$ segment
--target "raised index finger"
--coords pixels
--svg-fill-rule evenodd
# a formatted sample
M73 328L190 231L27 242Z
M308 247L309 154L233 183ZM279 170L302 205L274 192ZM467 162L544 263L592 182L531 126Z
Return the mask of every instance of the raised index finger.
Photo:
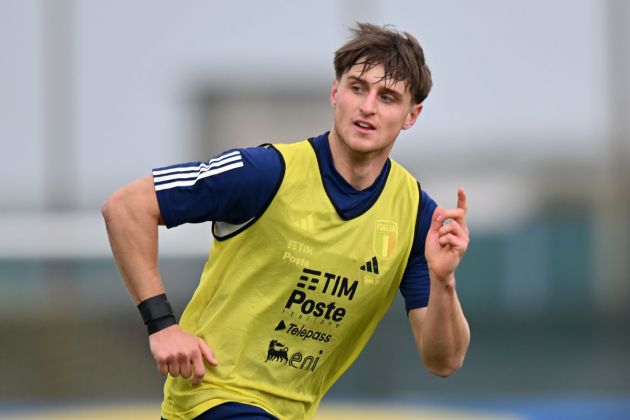
M464 210L464 213L467 213L467 199L465 191L463 188L459 188L457 193L458 195L457 208Z

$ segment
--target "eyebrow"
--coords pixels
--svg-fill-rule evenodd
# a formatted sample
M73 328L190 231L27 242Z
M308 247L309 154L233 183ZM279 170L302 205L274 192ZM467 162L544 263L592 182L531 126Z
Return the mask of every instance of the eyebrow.
M381 86L380 88L383 93L388 94L394 96L399 100L403 99L403 95L397 91L392 89L385 86ZM359 83L365 86L369 86L369 82L365 79L354 76L350 76L348 77L349 81Z

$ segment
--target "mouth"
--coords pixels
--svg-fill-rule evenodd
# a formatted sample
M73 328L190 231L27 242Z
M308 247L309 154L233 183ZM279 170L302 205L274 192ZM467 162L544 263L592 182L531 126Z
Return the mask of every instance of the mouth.
M372 124L366 121L362 120L355 120L353 123L354 126L358 128L362 131L366 131L370 132L376 130L376 127Z

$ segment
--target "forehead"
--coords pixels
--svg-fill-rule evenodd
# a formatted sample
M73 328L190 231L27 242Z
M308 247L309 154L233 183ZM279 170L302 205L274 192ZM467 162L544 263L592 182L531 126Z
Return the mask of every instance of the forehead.
M341 77L352 80L358 79L366 82L370 84L376 84L388 89L395 91L402 95L409 93L407 89L407 83L404 81L397 81L390 77L385 78L385 73L384 66L380 64L375 65L368 69L363 63L353 65L345 74Z

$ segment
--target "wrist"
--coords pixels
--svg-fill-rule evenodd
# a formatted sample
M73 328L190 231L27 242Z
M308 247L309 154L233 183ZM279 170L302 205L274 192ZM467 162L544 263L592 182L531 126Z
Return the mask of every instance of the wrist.
M441 286L447 289L455 289L455 277L454 272L446 275L441 275L434 272L430 270L430 278L432 285Z
M147 299L141 302L137 306L147 330L149 335L162 330L178 323L177 322L171 306L165 294L161 294Z

